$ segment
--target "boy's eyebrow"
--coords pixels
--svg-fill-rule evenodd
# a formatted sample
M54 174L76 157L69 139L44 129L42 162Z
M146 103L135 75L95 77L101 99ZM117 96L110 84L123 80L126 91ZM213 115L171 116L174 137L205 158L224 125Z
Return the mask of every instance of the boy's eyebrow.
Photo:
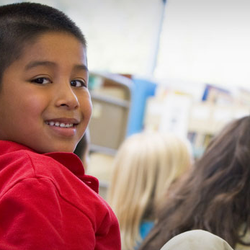
M87 66L83 64L78 64L80 65L75 65L75 68L79 70L83 70L88 72L89 71Z
M25 66L25 70L28 70L38 66L51 66L55 67L56 65L56 63L49 61L33 61L29 63ZM88 72L88 67L86 65L82 64L78 64L73 67L79 70L83 70Z
M53 62L47 61L32 61L25 66L25 70L28 70L38 66L51 66L55 67L57 65Z

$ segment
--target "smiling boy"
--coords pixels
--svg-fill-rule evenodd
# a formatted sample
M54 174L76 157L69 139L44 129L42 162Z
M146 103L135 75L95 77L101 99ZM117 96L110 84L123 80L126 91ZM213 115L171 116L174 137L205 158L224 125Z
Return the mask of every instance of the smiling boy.
M37 41L24 49L22 56L12 63L4 72L2 78L2 84L0 94L0 113L1 121L0 138L3 140L11 140L25 145L40 153L57 151L68 152L73 152L76 145L84 133L89 121L91 114L91 102L89 92L87 88L88 74L85 51L81 43L71 35L65 34L48 33L41 35Z
M120 249L120 238L117 220L113 212L104 200L97 194L98 188L98 182L95 178L85 175L83 166L79 158L72 153L85 132L91 116L92 107L90 95L88 89L88 73L86 51L86 42L81 32L75 24L61 12L48 6L32 3L20 3L0 7L0 115L1 119L0 128L0 249L28 249L40 250L49 249L64 249L105 250Z

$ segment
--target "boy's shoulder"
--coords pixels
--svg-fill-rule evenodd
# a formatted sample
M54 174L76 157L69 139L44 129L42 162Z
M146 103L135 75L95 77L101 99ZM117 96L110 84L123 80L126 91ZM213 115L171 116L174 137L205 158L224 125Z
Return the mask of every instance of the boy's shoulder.
M48 197L53 204L58 204L68 210L66 219L78 216L79 221L89 220L98 236L106 235L108 230L112 231L109 239L113 238L113 233L117 234L119 232L118 227L117 220L113 212L105 200L95 192L91 186L95 186L95 189L98 189L98 182L96 178L85 175L83 167L79 158L72 153L55 153L39 154L24 146L9 142L0 141L0 204L2 199L9 200L14 198L20 202L21 199L26 201L26 197L31 197L36 200L43 200L39 197ZM84 228L84 223L79 227Z

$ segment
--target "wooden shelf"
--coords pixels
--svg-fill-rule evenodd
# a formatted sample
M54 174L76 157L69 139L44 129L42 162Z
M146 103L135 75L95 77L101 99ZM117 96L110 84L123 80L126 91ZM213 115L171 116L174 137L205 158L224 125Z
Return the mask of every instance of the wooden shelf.
M119 99L114 97L106 96L100 93L96 93L93 91L90 92L92 100L97 100L112 104L122 107L127 108L131 107L130 106L130 102L128 101Z

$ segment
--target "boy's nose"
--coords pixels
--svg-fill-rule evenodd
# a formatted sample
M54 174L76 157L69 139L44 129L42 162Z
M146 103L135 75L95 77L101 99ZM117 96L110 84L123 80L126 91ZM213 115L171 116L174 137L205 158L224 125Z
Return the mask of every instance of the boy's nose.
M56 106L59 107L64 107L68 109L76 109L79 105L78 97L77 96L74 92L72 88L68 83L65 87L65 85L60 87L57 91L56 96L57 94Z

